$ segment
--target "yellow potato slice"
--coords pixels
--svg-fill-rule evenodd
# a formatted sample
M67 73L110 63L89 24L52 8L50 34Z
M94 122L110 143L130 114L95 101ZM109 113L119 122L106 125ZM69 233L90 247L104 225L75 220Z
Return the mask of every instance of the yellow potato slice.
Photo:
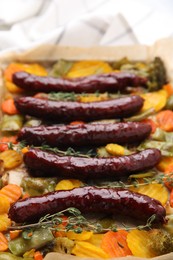
M152 183L150 184L142 185L136 188L134 187L130 188L130 190L134 190L132 191L137 192L148 196L157 200L161 202L162 205L165 205L168 200L168 191L166 187L161 184L156 183Z
M148 232L143 230L132 230L128 233L127 238L127 242L128 246L130 249L133 255L138 257L149 258L153 257L156 255L149 249L149 245L147 248L148 240Z
M8 214L4 213L5 214L1 214L0 217L0 232L5 231L6 231L11 224L11 220L8 218Z
M65 179L67 180L62 180L59 182L58 183L55 188L55 190L71 190L71 189L79 187L83 185L84 184L80 181L75 179Z
M85 95L87 94L79 96L78 99L79 102L95 102L107 100L109 99L108 93L105 93L101 94L91 94Z
M100 61L78 61L80 62L75 62L70 70L67 75L67 77L74 78L78 77L82 77L91 75L96 74L108 73L112 71L112 69L110 65L108 63Z
M10 207L10 202L8 198L2 194L0 194L0 214L8 213L8 211Z
M82 257L92 257L96 258L100 259L98 258L102 258L105 259L110 257L100 248L95 246L88 242L85 242L81 241L83 242L79 241L81 242L76 242L76 243L71 253L77 256Z
M100 247L102 239L104 234L93 234L89 240L87 241L89 242L93 245L98 246L96 247Z
M108 153L112 155L122 156L125 155L125 148L122 146L117 144L109 143L111 144L107 144L105 148Z
M16 167L20 165L22 162L23 161L22 156L21 154L14 150L7 150L1 153L0 154L0 160L3 160L4 164L4 168L7 169L11 169Z
M83 241L88 240L92 237L93 233L92 231L83 231L83 232L78 234L72 231L68 231L66 234L68 238L72 240L76 240Z
M5 86L10 93L17 94L24 92L24 90L22 88L18 87L13 83L9 81L5 80Z
M141 111L143 112L146 111L151 108L154 108L156 112L160 111L166 104L167 100L167 93L166 91L162 89L163 90L161 90L154 92L147 93L143 94L141 94L141 97L145 99L144 104Z

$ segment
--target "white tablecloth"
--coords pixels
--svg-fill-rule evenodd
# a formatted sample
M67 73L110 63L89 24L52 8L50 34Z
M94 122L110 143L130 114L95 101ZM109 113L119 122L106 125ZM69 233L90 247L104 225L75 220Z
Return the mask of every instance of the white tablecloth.
M173 36L173 0L0 0L0 53L12 50L21 50L39 45L43 43L51 43L63 45L89 46L94 45L119 45L139 43L146 44L151 44L161 38Z

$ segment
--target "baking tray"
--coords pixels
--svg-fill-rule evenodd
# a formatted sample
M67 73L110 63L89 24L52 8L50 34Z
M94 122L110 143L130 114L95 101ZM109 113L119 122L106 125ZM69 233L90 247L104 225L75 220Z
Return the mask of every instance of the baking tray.
M143 45L117 46L112 46L108 47L104 46L94 46L89 48L73 47L66 46L48 45L42 45L28 50L15 52L16 51L11 51L4 53L0 55L0 67L3 68L11 62L17 61L22 62L54 62L59 59L70 60L95 60L114 61L126 57L131 60L138 61L151 61L154 57L159 56L164 62L167 72L168 77L170 82L173 82L173 39L169 38L165 39L161 39L151 46ZM57 253L48 253L44 259L45 260L96 260L96 258L84 258L68 255ZM131 256L124 257L110 258L116 260L144 260L149 259ZM173 253L169 253L171 254L163 255L158 257L150 258L154 260L173 260ZM0 73L0 95L2 99L3 95L2 73Z

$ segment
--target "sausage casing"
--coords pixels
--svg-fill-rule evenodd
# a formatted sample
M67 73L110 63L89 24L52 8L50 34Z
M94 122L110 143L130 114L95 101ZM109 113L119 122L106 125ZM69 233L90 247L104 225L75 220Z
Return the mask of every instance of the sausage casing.
M40 196L36 197L32 197L22 200L18 201L12 205L9 211L9 218L18 223L29 222L35 221L47 214L53 214L57 212L61 211L67 208L72 207L78 208L82 212L86 213L93 212L95 213L104 212L105 214L116 213L137 218L143 221L145 221L154 214L156 215L155 222L163 223L166 213L164 208L160 202L145 195L140 194L124 189L103 188L99 188L88 186L86 187L76 188L72 190L61 191L57 191Z
M102 119L119 118L127 117L132 115L137 112L142 108L143 104L143 99L139 96L132 96L115 99L104 101L85 103L66 101L56 101L44 100L31 97L22 97L15 100L15 104L20 113L58 122L68 122L76 120L89 121Z
M31 90L37 92L55 92L59 91L66 92L71 92L80 93L85 92L92 93L97 91L102 92L108 92L123 91L126 87L131 86L135 86L146 85L147 79L138 76L134 74L125 72L111 73L95 75L84 77L74 79L70 79L47 77L38 76L34 75L24 72L18 72L13 74L13 79L12 77L13 82L18 86L27 90Z
M45 177L53 176L67 178L91 179L108 178L112 178L116 180L120 179L123 177L127 177L131 174L137 172L144 171L150 169L160 162L161 156L161 152L157 149L147 149L137 153L126 156L115 157L105 158L88 158L69 156L59 156L55 154L38 149L31 148L28 152L24 154L24 162L30 172L32 176L47 176Z
M120 144L125 144L136 143L141 141L148 137L151 131L151 126L148 124L137 122L130 122L126 123L122 122L121 123L107 124L108 123L102 124L102 123L70 125L66 125L60 126L56 125L48 126L24 127L20 131L18 135L18 141L25 140L27 144L38 146L44 143L50 145L51 147L62 146L60 147L68 146L81 146L90 145L94 146L107 144L112 142Z

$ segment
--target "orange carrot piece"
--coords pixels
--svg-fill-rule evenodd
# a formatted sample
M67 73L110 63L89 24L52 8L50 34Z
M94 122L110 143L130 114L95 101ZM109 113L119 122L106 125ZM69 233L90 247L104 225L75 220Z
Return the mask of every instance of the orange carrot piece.
M16 202L21 196L22 195L22 191L20 186L13 184L9 184L5 186L0 190L0 194L3 194L4 195L9 199L10 203Z
M8 150L8 145L4 143L12 142L10 143L16 144L17 142L17 136L13 136L5 137L5 136L1 138L0 141L0 152L2 152L6 150Z
M8 145L6 144L0 144L0 152L2 152L8 150Z
M157 169L163 173L164 173L165 177L163 179L165 186L171 191L173 187L173 182L170 177L172 177L173 169L173 158L172 156L168 156L164 157L164 155L161 160L157 166Z
M21 152L24 154L28 152L29 150L29 148L27 147L23 147L25 148L22 148Z
M34 254L34 260L43 260L43 256L40 251L36 251Z
M74 121L69 124L71 125L75 125L82 124L86 124L82 121Z
M173 173L173 164L172 164L168 165L168 166L165 172L167 174Z
M163 156L161 160L157 166L157 169L165 173L171 173L171 172L173 168L173 156Z
M165 173L165 177L163 179L165 186L171 191L173 188L173 183L172 179L173 175L173 165L170 164L167 168L167 170L165 170L164 175Z
M171 131L173 131L173 111L169 110L165 110L160 112L156 115L156 118L158 125L162 130L170 132Z
M154 133L156 131L157 125L152 119L145 119L140 122L142 122L150 125L152 129L151 133Z
M14 231L10 231L10 239L12 240L18 237L22 231L23 230L12 230Z
M108 231L105 235L104 233L103 238L101 243L101 247L111 258L114 257L121 257L129 255L133 255L132 254L127 244L127 238L128 232L124 230L119 230L118 232Z
M4 74L5 79L11 82L12 81L12 77L13 73L20 71L22 71L22 65L18 63L12 63L5 69Z
M3 252L7 250L8 248L8 242L6 238L3 234L3 233L0 232L0 252Z
M173 207L173 188L170 193L170 206Z
M12 75L17 72L20 71L25 71L29 73L42 76L46 76L47 74L47 70L46 72L45 68L40 65L36 63L29 64L25 63L12 63L10 64L9 64L7 68L6 68L4 72L4 76L7 81L12 82Z
M14 103L14 99L10 98L11 99L8 99L2 102L2 106L1 104L2 110L3 112L9 115L14 115L19 113Z
M163 87L164 91L165 89L168 95L169 98L172 94L173 96L173 87L169 82L167 85L166 83Z

